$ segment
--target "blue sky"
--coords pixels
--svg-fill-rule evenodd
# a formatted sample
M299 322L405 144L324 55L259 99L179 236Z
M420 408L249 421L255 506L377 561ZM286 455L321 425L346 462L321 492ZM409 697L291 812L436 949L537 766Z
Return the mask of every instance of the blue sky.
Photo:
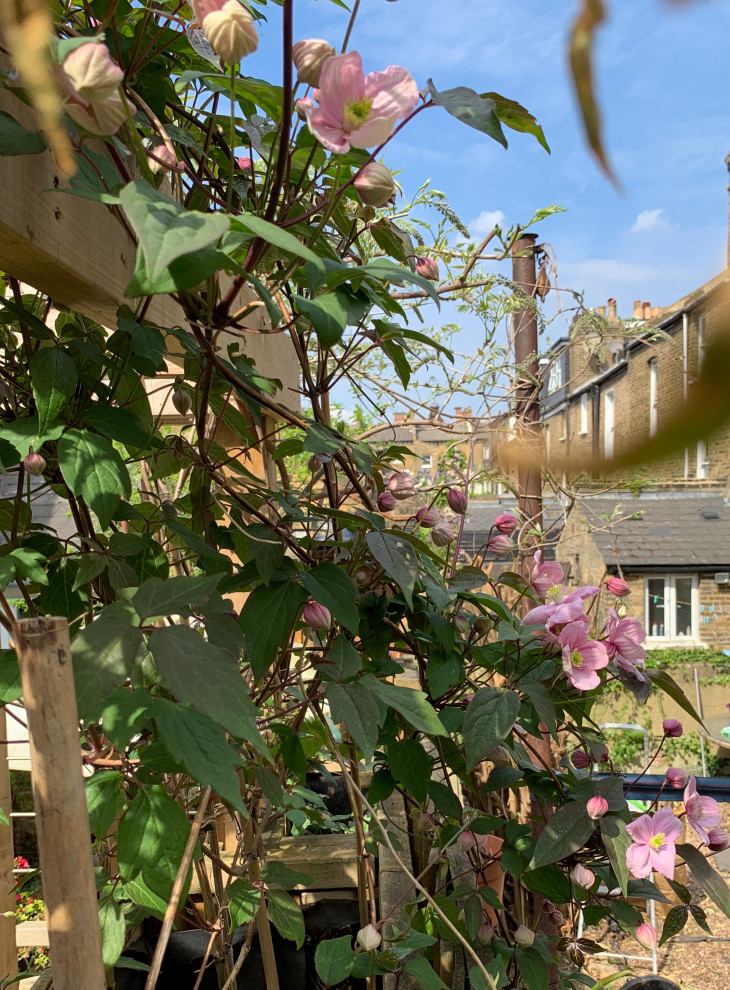
M430 76L439 90L462 84L481 92L496 91L527 106L542 125L553 153L549 157L532 137L508 131L509 151L436 109L421 115L390 144L384 159L411 193L426 177L447 194L451 204L476 236L500 213L508 223L528 220L536 209L556 202L568 210L539 225L539 239L549 242L557 258L560 285L583 290L587 306L604 305L609 295L618 299L619 315L631 316L634 298L665 306L725 268L728 212L727 173L723 160L730 147L730 116L727 43L730 36L730 5L722 0L673 3L662 0L606 0L610 18L598 36L597 83L604 119L606 145L624 191L618 193L596 166L583 140L567 72L566 37L578 0L364 0L350 47L361 52L367 72L397 63L407 68L422 87ZM296 0L294 38L323 37L339 48L349 15L327 0ZM272 44L278 37L279 13L269 6L270 24L261 26L262 49L245 62L244 70L267 78L275 77L280 56Z

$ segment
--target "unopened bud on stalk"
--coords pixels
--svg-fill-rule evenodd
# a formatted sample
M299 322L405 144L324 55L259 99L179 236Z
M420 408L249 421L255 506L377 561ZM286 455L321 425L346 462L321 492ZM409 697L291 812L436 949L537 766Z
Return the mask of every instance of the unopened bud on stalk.
M405 500L413 496L415 491L415 481L413 477L406 472L395 472L389 479L387 483L387 488L397 500Z
M667 783L674 789L681 789L686 785L688 776L686 771L685 771L680 768L669 767L667 770L665 775Z
M151 149L149 166L151 171L155 173L172 170L179 171L181 167L174 153L170 150L166 144L162 143Z
M426 279L433 281L438 281L440 277L438 260L422 256L416 258L416 274Z
M177 412L183 416L187 416L192 408L192 401L188 392L179 385L174 388L172 395L172 403Z
M514 940L517 945L523 947L529 947L534 943L535 937L535 933L524 925L520 925L514 933Z
M592 886L595 880L595 875L588 869L581 864L577 864L572 870L570 875L572 880L581 887L588 889Z
M683 726L680 720L672 718L663 720L663 728L665 736L675 738L680 738L683 734Z
M494 627L494 621L485 616L479 616L474 623L474 628L478 636L482 637L487 635Z
M377 501L378 509L382 512L391 512L396 506L396 499L394 495L389 489L380 494Z
M326 41L322 39L306 39L294 44L292 50L292 59L297 70L298 81L307 85L315 87L319 86L320 77L325 61L335 55L335 49Z
M433 527L431 534L432 541L436 546L441 547L447 546L455 540L456 536L454 528L447 521L442 521Z
M304 607L302 614L303 621L312 629L318 631L323 631L330 627L332 622L331 615L328 609L316 601L309 601Z
M357 936L357 942L361 948L367 952L372 952L376 950L381 943L382 939L380 934L374 925L370 924L359 930Z
M481 944L485 945L491 942L494 932L493 927L488 922L484 921L480 926L477 936Z
M459 612L451 615L451 622L455 630L462 635L466 634L469 628L468 616L463 612Z
M421 832L428 832L435 826L435 819L433 815L427 812L421 811L417 820L417 829Z
M510 536L518 526L518 520L513 514L509 513L499 514L495 521L495 527L499 533L508 536Z
M417 523L425 528L432 528L440 521L440 515L437 509L433 506L429 507L423 507L417 510L415 516Z
M511 552L513 549L513 545L508 536L498 533L491 537L487 544L489 552L499 556Z
M372 207L382 207L394 198L396 190L395 182L391 173L385 166L377 162L371 162L360 171L354 180L353 184L363 204Z
M630 588L626 581L619 577L611 577L606 582L606 587L611 593L617 597L624 597L630 593Z
M237 64L242 58L257 50L258 44L258 37L251 13L237 0L229 0L203 18L201 26L215 52L229 65Z
M447 494L447 501L450 508L455 514L462 515L466 513L468 505L468 499L465 493L459 489L451 488Z
M652 950L657 946L658 938L656 929L648 923L643 923L636 928L635 937L639 943L646 948Z
M46 460L39 454L35 453L31 446L30 450L23 461L23 466L26 472L31 475L37 477L42 475L46 466Z
M726 829L719 827L708 829L708 843L709 849L713 852L719 852L725 850L730 844L730 837Z
M600 818L605 815L609 808L607 800L602 795L596 795L588 800L586 807L589 817L595 820Z
M466 829L465 831L461 832L456 841L456 845L462 852L466 852L473 848L475 848L477 844L476 840L472 832Z
M63 61L62 68L79 97L88 103L103 101L116 93L124 77L123 71L112 59L106 45L99 42L89 41L70 52Z

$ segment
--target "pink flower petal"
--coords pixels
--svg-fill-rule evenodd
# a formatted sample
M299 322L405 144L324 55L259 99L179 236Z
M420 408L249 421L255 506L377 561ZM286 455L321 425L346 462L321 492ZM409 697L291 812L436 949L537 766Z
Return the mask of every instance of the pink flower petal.
M634 842L639 843L648 843L655 833L655 830L653 825L651 816L645 813L627 825L627 832Z
M627 851L626 856L627 867L632 874L639 879L648 877L651 872L651 865L648 845L633 844Z
M374 116L364 124L350 133L350 143L353 147L363 149L370 148L385 142L392 133L397 116L393 115L388 117Z
M390 66L385 70L370 73L364 80L365 95L373 100L373 109L379 116L394 116L398 118L404 118L415 108L419 99L419 93L417 85L411 76L404 68L397 66Z
M648 846L651 865L654 870L669 879L673 879L674 875L676 854L674 842L666 841L660 850L654 850Z

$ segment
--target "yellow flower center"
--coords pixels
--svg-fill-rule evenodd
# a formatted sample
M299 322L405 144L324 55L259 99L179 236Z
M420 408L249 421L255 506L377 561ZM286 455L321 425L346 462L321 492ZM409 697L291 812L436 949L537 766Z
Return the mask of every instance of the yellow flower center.
M551 586L546 595L546 601L559 602L562 598L562 586L558 584Z
M580 652L574 649L571 654L571 666L579 668L582 666L583 660L582 656Z
M649 845L652 849L657 851L661 849L665 843L666 834L662 832L654 835L649 841Z
M374 101L370 98L365 98L356 102L347 103L345 107L344 118L344 129L348 133L366 123L369 118Z

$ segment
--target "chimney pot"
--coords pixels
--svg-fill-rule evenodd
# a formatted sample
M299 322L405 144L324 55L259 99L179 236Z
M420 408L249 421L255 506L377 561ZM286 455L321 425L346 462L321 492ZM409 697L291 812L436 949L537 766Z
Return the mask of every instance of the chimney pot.
M610 320L616 320L616 307L617 303L615 298L608 298L608 316Z
M643 304L643 317L646 321L651 318L651 306L650 302L646 301Z
M652 317L657 317L660 313L662 308L658 306L654 306L652 309Z
M472 406L468 406L463 408L463 414L465 418L470 418L472 414Z
M599 306L598 309L598 313L601 317L606 315L606 307L604 306Z
M454 411L456 417L461 417L462 415L462 407L455 407Z
M643 315L642 305L640 300L634 300L633 315L635 319L641 319Z
M405 423L406 413L402 412L396 412L394 415L394 423L397 425L401 425Z

